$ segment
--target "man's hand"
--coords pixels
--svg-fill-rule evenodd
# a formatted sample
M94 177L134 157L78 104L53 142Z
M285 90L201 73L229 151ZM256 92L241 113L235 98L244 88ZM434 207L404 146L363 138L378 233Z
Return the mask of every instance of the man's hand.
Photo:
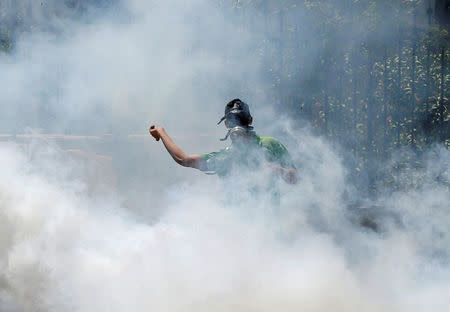
M185 167L190 167L202 170L205 168L205 162L200 155L188 155L183 152L175 143L169 136L162 127L155 127L155 125L151 125L149 129L149 133L158 141L161 139L165 147L174 160L179 164Z
M152 125L149 129L149 133L157 140L155 141L159 141L161 137L160 135L160 131L164 129L161 127L155 127L155 125Z
M284 181L290 184L296 184L297 182L297 172L295 168L285 168L277 164L267 162L263 164L266 168L270 168L276 173L281 176Z

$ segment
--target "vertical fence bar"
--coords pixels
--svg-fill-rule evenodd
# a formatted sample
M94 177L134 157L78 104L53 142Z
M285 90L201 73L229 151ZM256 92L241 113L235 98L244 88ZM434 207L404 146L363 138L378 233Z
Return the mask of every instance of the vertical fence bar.
M345 73L345 57L343 51L339 56L338 60L341 59L341 61L336 62L338 79L337 81L338 85L337 90L335 108L336 112L335 115L339 117L334 119L339 123L335 129L335 136L340 137L344 130L345 120L344 115L345 117L345 111L342 106L345 101L344 98L344 85L343 81Z
M349 113L350 120L348 126L350 127L349 130L352 137L355 138L357 137L357 89L356 78L357 80L356 73L357 69L356 58L356 42L353 42L350 52L350 63L349 65L351 69L351 77L350 75L351 83L351 103L349 103L349 109L351 110ZM358 157L358 149L354 139L348 141L351 142L351 149L353 150L355 157Z
M386 154L388 147L388 137L389 133L388 128L388 117L389 107L387 97L387 85L388 81L387 77L388 73L387 64L387 47L388 46L384 45L383 50L383 121L384 119L383 124L384 129L383 134L383 144L382 148L383 154Z
M441 49L441 67L440 80L441 78L440 85L440 99L439 104L440 122L444 122L445 116L444 117L445 109L445 104L446 104L444 100L445 90L445 85L446 67L446 63L445 56L446 50L444 44Z
M283 60L284 55L283 50L284 48L283 44L284 26L284 14L283 9L281 6L279 9L279 100L280 106L283 105L284 99L284 58Z
M326 136L329 136L329 110L329 100L328 83L325 83L325 86L323 90L324 94L324 106L323 108L324 116L323 131ZM325 72L329 73L328 72L328 63L326 62L324 63L325 67ZM324 81L326 82L326 80L328 75L326 73Z
M430 57L431 51L430 46L432 41L428 38L426 42L426 67L427 65L426 74L426 88L425 93L426 91L425 98L425 114L428 114L429 112L430 93L431 89L431 74L430 76L431 62ZM432 23L432 14L433 12L431 6L431 2L427 11L428 19L428 27L430 27Z
M368 73L367 92L366 97L367 95L367 140L366 144L367 154L367 159L366 165L368 177L369 187L369 195L374 195L375 187L375 170L374 163L375 155L374 132L374 126L376 118L374 103L374 94L375 90L374 83L374 62L375 64L374 56L374 52L370 46L368 46L367 73Z
M270 69L269 62L269 33L269 27L268 22L269 24L268 18L269 15L268 0L264 0L263 3L264 33L264 56L263 60L264 64L263 63L265 77L267 77Z
M416 92L416 72L417 50L417 10L414 10L413 17L412 43L411 66L411 75L410 79L411 83L410 111L410 119L411 129L410 127L411 143L414 147L416 143L415 136L415 131L414 120L415 108L416 98L415 100Z
M396 125L397 143L397 147L400 146L401 128L401 114L400 110L401 106L402 76L402 40L401 33L402 35L401 27L399 27L398 43L397 48L398 57L397 68L397 73L396 96L396 112L397 110L396 119Z
M353 113L353 117L352 119L356 126L357 123L357 74L357 70L358 66L357 65L357 61L356 44L354 44L354 46L352 50L352 101Z
M431 59L431 41L430 30L432 23L432 17L433 11L431 5L431 1L428 1L428 8L426 12L427 14L427 24L428 28L427 28L425 44L426 54L426 60L425 83L425 92L424 101L425 99L424 115L425 117L429 116L430 112L430 108L429 104L431 100L431 68L432 64ZM429 143L430 139L429 139L427 134L429 125L426 125L424 138L423 138L425 146Z
M374 75L373 71L374 61L373 51L369 47L368 56L368 62L367 67L368 73L367 96L367 149L369 158L373 154L374 148L374 122L376 118L374 103Z

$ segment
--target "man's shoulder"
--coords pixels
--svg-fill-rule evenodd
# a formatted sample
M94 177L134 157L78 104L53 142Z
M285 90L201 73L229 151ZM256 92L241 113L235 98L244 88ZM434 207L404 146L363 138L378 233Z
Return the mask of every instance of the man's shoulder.
M267 136L259 136L261 144L264 145L278 144L280 143L279 140L273 137Z
M265 136L260 136L260 145L265 148L273 150L272 149L278 150L281 149L281 150L285 150L286 148L279 140L273 137Z
M273 162L279 162L283 167L288 168L294 167L292 160L288 151L286 147L277 139L273 137L260 137L260 145L267 153L268 161Z

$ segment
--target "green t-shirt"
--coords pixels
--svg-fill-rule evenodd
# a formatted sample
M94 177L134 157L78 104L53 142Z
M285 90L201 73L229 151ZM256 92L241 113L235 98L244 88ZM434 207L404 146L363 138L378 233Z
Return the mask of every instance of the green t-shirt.
M251 170L258 170L264 162L269 162L277 164L285 168L295 168L288 151L285 146L276 139L271 137L264 137L260 136L253 131L249 131L252 137L249 143L244 146L238 147L232 144L232 145L219 151L200 155L207 162L203 171L209 174L217 174L222 177L225 176L233 169L243 168Z

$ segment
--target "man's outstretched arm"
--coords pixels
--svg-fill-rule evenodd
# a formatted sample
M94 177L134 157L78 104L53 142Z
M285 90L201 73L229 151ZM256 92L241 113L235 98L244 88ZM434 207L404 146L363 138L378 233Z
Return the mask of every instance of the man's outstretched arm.
M161 139L165 147L174 160L179 164L185 167L191 167L201 170L205 167L205 162L200 155L188 155L179 147L175 143L169 136L162 127L156 127L152 125L149 130L150 134L158 141Z

